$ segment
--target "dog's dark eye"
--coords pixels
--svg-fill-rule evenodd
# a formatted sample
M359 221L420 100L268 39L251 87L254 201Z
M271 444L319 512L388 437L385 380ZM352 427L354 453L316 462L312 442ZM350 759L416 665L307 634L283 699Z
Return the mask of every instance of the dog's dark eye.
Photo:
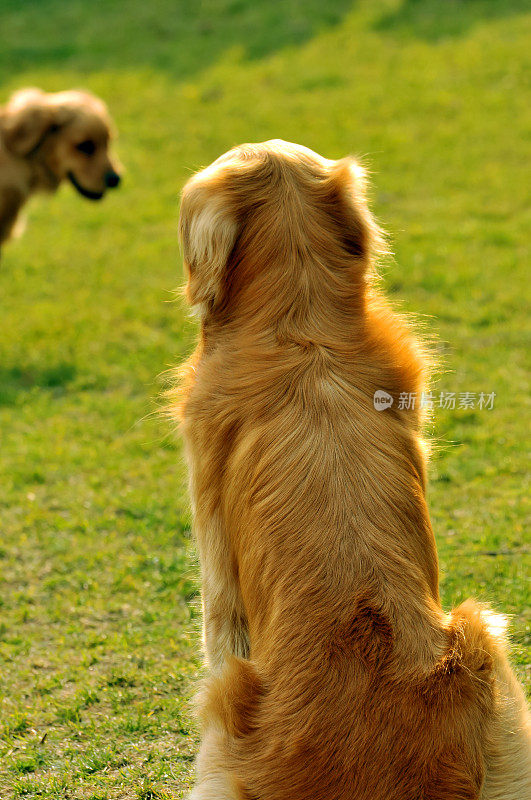
M95 143L91 140L84 140L76 145L76 149L88 156L93 155L96 149Z

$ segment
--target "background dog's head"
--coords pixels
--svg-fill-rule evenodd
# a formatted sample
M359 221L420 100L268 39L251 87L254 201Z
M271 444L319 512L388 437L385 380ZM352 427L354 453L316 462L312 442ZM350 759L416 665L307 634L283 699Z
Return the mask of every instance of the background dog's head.
M100 99L86 92L72 90L53 94L47 94L37 89L30 88L17 91L0 114L0 132L6 148L14 155L21 158L30 158L41 167L41 180L46 185L41 188L55 189L63 179L68 178L80 194L92 200L100 199L108 188L116 187L120 181L117 163L110 158L109 147L113 131L111 121L105 105Z
M372 256L382 243L379 230L369 212L365 197L365 179L363 170L351 157L333 162L304 147L279 140L273 140L259 144L246 144L232 149L189 180L183 191L180 221L180 231L185 267L188 279L186 294L190 303L199 307L203 318L236 297L243 285L253 283L258 294L267 286L279 297L288 285L305 295L312 291L311 282L334 283L338 291L350 293L364 281L372 263Z

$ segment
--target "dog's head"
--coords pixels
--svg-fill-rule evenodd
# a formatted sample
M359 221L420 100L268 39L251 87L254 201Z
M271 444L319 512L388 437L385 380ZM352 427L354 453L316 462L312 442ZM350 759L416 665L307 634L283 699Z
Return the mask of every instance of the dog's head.
M180 232L185 268L188 280L186 294L190 303L199 307L203 318L228 304L244 284L254 283L258 294L267 285L280 293L290 284L307 293L312 291L311 283L335 282L339 290L349 292L364 282L371 266L373 253L381 246L380 232L369 212L365 197L365 179L363 169L351 157L333 162L304 147L279 140L274 140L259 144L247 144L232 149L190 179L183 190L180 220ZM316 266L313 273L307 269L309 263ZM306 284L302 286L302 273Z
M14 155L21 158L31 158L42 167L46 187L52 189L67 177L81 195L93 200L101 199L107 189L116 187L121 182L117 163L110 158L109 149L113 131L111 121L104 103L93 95L80 91L67 91L54 94L47 94L37 89L23 89L13 95L0 115L0 133L7 149Z

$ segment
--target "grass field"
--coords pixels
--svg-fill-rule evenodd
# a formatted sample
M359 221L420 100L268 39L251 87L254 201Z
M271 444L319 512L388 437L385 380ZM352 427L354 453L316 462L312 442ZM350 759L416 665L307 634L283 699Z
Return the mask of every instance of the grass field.
M179 442L156 412L166 370L191 351L196 330L173 291L183 281L176 238L179 190L187 176L235 143L278 137L301 142L331 157L360 154L373 173L373 208L391 234L396 257L384 267L384 284L401 307L424 315L425 329L436 336L444 365L435 390L497 393L493 410L435 410L429 499L440 552L442 592L446 608L473 594L511 615L512 658L523 681L529 668L530 632L525 495L529 388L526 382L526 236L530 223L525 169L531 104L524 85L531 21L520 0L412 0L352 1L181 0L0 0L0 103L21 85L37 85L50 91L80 85L106 98L120 131L117 149L127 171L122 188L99 205L85 202L65 186L56 196L32 202L25 237L5 247L0 267L0 798L179 798L190 784L197 739L188 704L199 669L198 579Z

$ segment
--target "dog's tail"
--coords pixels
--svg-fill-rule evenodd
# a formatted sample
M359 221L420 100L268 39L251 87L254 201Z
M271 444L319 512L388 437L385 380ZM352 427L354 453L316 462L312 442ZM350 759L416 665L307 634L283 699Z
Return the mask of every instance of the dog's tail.
M232 655L227 660L220 675L210 675L205 681L197 699L197 711L205 735L213 726L217 734L216 738L217 748L216 758L222 770L230 781L233 793L238 800L258 800L257 796L250 793L238 777L238 769L234 759L238 744L248 740L258 729L257 718L263 697L266 691L265 684L253 662Z
M208 677L198 698L199 715L203 725L207 726L215 719L223 728L231 739L240 739L246 737L256 729L256 714L265 690L264 682L259 675L255 665L252 661L232 656L227 661L221 675Z

